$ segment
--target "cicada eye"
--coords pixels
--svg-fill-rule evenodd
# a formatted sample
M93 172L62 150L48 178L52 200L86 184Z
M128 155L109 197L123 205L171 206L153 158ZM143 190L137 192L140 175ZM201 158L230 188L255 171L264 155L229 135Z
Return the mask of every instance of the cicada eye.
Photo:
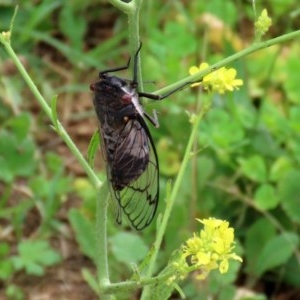
M90 84L90 89L91 91L95 91L95 83L91 83L93 84Z

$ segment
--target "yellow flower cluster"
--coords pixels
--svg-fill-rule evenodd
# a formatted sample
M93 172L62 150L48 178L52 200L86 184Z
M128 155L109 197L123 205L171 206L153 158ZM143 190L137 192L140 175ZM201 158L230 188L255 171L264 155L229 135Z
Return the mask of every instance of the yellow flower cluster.
M204 279L211 270L219 268L220 273L227 273L229 264L227 260L232 259L242 262L242 259L232 251L234 247L234 229L229 227L229 223L225 221L212 218L202 220L196 219L204 225L204 227L199 234L194 234L194 236L188 240L183 248L183 258L189 258L191 262L194 266L197 266L201 273L197 278L200 279Z
M223 94L227 91L232 91L236 89L243 84L243 80L235 78L237 73L235 69L232 68L228 69L223 67L209 74L203 78L202 82L196 83L191 84L192 87L202 84L203 88L206 90L214 91ZM208 63L201 63L199 67L193 66L188 70L191 76L209 67Z
M258 18L256 22L255 23L255 29L256 37L260 39L260 37L266 33L269 29L269 28L272 24L272 19L268 17L268 14L266 9L264 9L261 14Z

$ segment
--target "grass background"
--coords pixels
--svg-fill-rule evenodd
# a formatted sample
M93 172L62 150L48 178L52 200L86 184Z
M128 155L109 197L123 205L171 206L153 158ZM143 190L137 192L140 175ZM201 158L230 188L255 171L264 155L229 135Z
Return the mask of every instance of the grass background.
M209 296L219 299L231 299L235 293L251 293L251 299L267 299L271 298L298 299L300 285L299 252L300 194L300 140L299 39L255 53L233 64L245 84L239 91L221 96L201 93L194 89L186 89L161 102L146 101L146 111L156 109L159 113L160 129L150 128L156 144L159 157L161 194L159 212L165 208L164 198L167 180L173 180L178 172L191 127L188 114L197 111L197 97L213 97L213 105L201 124L195 149L197 154L192 157L176 202L157 264L157 271L165 265L171 253L197 230L195 218L217 217L228 220L235 230L239 252L244 258L243 266L234 263L225 277L214 274L204 282L196 282L192 276L181 284L188 299L205 299ZM80 167L60 139L52 130L47 119L4 50L0 48L0 286L0 299L33 299L35 295L51 298L59 296L63 299L97 299L81 274L83 269L95 272L94 260L95 256L94 244L95 192ZM90 139L97 127L89 86L96 78L100 70L126 64L128 57L127 32L127 18L106 1L24 1L20 3L19 11L15 21L12 45L39 89L47 100L58 94L58 117L84 155ZM141 55L144 89L150 92L188 76L189 67L205 61L211 64L244 48L253 42L253 24L256 16L249 1L223 1L213 0L206 4L201 1L177 1L144 1L141 13L140 33L143 44ZM111 212L109 222L110 275L113 283L131 277L131 263L140 263L154 239L155 221L148 229L139 233L117 226ZM257 15L263 8L267 8L273 24L266 38L271 38L300 28L299 7L294 1L273 0L257 2ZM14 9L14 2L0 3L0 31L7 31ZM100 178L106 177L100 151L95 166ZM140 299L138 290L134 295L124 295L119 299ZM131 72L119 74L130 79Z

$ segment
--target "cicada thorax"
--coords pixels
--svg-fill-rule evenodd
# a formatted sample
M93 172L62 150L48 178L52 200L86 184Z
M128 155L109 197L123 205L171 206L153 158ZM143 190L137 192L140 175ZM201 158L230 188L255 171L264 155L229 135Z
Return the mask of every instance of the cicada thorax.
M129 87L126 81L120 78L106 74L100 79L100 80L92 84L91 88L94 92L94 100L93 100L96 112L101 125L105 117L111 117L110 122L121 123L122 121L121 119L122 115L122 110L125 110L128 106L128 113L134 114L134 107L130 108L132 105L132 98L136 93L134 89ZM115 124L111 124L112 126Z

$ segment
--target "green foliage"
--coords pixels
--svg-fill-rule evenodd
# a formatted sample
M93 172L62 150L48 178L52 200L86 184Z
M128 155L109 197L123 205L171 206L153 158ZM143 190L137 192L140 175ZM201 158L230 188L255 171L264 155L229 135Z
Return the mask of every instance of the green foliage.
M80 18L80 11L76 10L76 6L75 6L69 2L64 5L59 15L59 26L60 30L63 34L69 38L70 46L71 47L82 51L84 47L83 42L83 38L86 31L87 24L84 18Z
M95 262L96 262L96 252L95 243L96 239L95 234L95 227L94 227L92 222L91 222L86 218L78 211L74 209L72 209L69 213L69 218L72 226L75 231L77 239L81 248L81 251Z
M60 255L55 251L50 248L48 242L40 240L41 241L25 241L21 242L18 246L18 256L12 257L12 261L16 270L24 269L27 274L42 276L44 273L44 269L46 266L50 266L55 264L61 260Z
M239 91L226 95L199 94L195 89L180 91L164 101L145 105L147 112L154 108L159 111L160 129L149 128L157 146L161 168L161 192L159 213L165 210L165 192L167 180L174 180L180 168L191 126L188 114L197 110L198 97L204 102L210 99L213 106L201 123L197 140L183 184L180 188L156 266L158 271L162 269L172 253L192 232L195 217L216 216L227 219L236 230L236 234L245 257L241 271L235 263L226 276L213 276L207 280L206 288L200 287L191 280L184 281L182 287L188 299L211 296L230 300L236 292L234 284L240 273L246 282L263 287L272 273L271 284L280 285L280 280L291 289L300 287L299 245L300 201L300 137L299 42L292 41L283 47L279 46L265 49L235 63L239 78L244 79L244 85ZM48 134L42 114L33 109L32 114L19 113L28 109L34 101L18 75L1 72L0 99L0 213L1 223L9 222L19 244L17 254L11 257L14 247L4 240L0 245L0 280L12 280L17 270L36 275L44 274L47 267L59 263L59 256L44 239L58 234L63 225L58 213L72 189L72 179L64 173L64 159L50 152L45 154L35 140L41 134ZM47 1L22 1L14 26L12 44L17 53L26 57L26 66L45 98L52 99L52 111L56 120L60 118L60 105L74 108L81 95L77 92L85 92L84 98L91 102L88 86L97 76L98 71L112 65L117 66L126 63L129 48L124 41L128 34L126 19L115 14L116 10L92 1ZM145 91L150 91L174 82L187 76L189 67L204 61L211 63L234 53L252 41L251 25L254 21L254 13L250 3L214 0L209 2L177 1L144 1L141 14L142 65ZM155 225L141 233L121 232L109 216L109 223L112 278L117 281L122 279L131 262L139 263L154 240ZM75 192L83 200L78 208L69 211L68 218L83 254L96 262L94 223L96 206L94 189L82 184ZM298 29L297 20L289 17L296 12L295 1L278 1L267 4L268 12L274 22L268 37ZM36 209L41 218L33 240L24 236L24 221L32 209ZM0 8L1 31L8 29L14 6L9 4ZM90 165L94 165L99 139L96 132L87 151ZM17 300L25 298L20 289L12 284L5 285L7 296ZM98 36L104 18L113 20L111 32L100 31L107 39ZM85 125L86 119L70 110L73 118ZM71 96L73 102L59 100L65 91ZM26 193L14 194L20 183L25 187ZM6 61L7 57L1 47L0 51L1 63ZM228 29L229 34L219 34L219 27ZM97 291L96 283L91 281L90 273L86 276ZM257 14L263 7L256 0ZM214 16L208 23L203 20L209 16ZM171 290L164 286L166 294L171 294ZM124 78L132 78L129 72ZM52 97L60 93L59 99Z
M259 182L264 183L267 179L267 170L266 165L264 161L261 156L255 155L252 156L246 159L240 159L239 163L241 166L241 172L247 177L255 182Z
M254 202L256 203L257 207L263 210L269 210L276 207L278 205L279 201L278 197L276 195L275 188L271 184L265 183L267 184L263 184L258 187L254 194Z
M147 254L148 248L144 242L141 237L136 234L132 233L120 232L109 238L109 242L112 252L115 256L118 261L128 264L128 262L134 263L136 264L140 262Z
M215 109L209 113L205 121L201 124L202 133L200 136L200 142L204 145L208 143L218 152L224 152L222 153L230 152L231 148L235 148L241 145L241 144L245 139L243 128L242 128L237 120L231 118L230 113L220 109Z
M99 132L97 129L93 135L91 139L89 144L87 153L88 161L91 166L94 166L94 163L95 157L98 151L100 142L99 136Z
M266 271L286 263L291 258L299 243L299 239L294 233L284 233L280 235L276 235L274 228L271 223L263 219L259 219L249 230L247 234L246 245L246 257L248 262L248 273L257 278L262 275Z
M250 76L244 87L233 95L223 96L213 96L213 107L201 123L199 135L198 159L191 159L192 166L188 171L178 199L178 205L173 210L170 228L165 237L167 247L178 242L178 233L185 234L182 226L190 216L217 215L238 223L237 231L242 241L247 240L243 245L246 256L246 273L250 276L259 273L255 280L262 280L266 271L277 273L280 267L285 268L293 258L293 253L299 253L298 241L292 239L292 247L282 240L287 235L292 234L291 227L299 224L299 170L300 166L299 153L299 89L297 85L299 59L296 59L300 47L294 42L288 49L288 56L280 55L276 47L264 50L246 59L243 63L239 63L238 74L242 69ZM188 67L183 67L190 54L196 47L193 41L187 41L192 34L186 32L191 28L193 12L189 11L189 24L184 18L189 8L180 6L176 0L174 6L170 5L169 10L170 25L166 24L160 28L165 35L173 29L173 38L166 38L164 44L154 28L149 45L150 51L156 54L147 57L143 60L146 78L155 76L155 71L160 64L160 72L155 77L163 76L167 83L184 76L182 70L187 72ZM158 146L161 163L161 172L167 177L171 176L173 168L182 154L180 149L190 128L186 116L178 106L189 107L193 106L192 97L183 91L157 107L164 114L160 117L161 129ZM228 24L235 24L237 15L230 3L216 4L212 1L211 7L206 5L205 10L217 15ZM174 58L183 48L187 59L179 64L171 61L173 56L166 54L165 44L167 49L174 49ZM265 220L263 225L255 222L268 215L276 220L272 222ZM266 257L255 257L263 251L265 256L268 251L273 253L265 263L261 263ZM196 198L197 212L190 210L189 206L192 198ZM174 30L173 19L180 20L182 28ZM276 246L277 241L281 242L281 251L277 256ZM292 274L299 274L299 262L295 262L297 266ZM207 60L214 61L215 55L211 53ZM258 103L252 102L252 98L258 99ZM285 9L291 8L287 2ZM189 6L195 9L196 3ZM292 283L299 286L296 280ZM281 89L283 94L277 95ZM277 15L272 17L276 21ZM186 42L186 47L181 46Z
M31 137L28 135L30 127L30 118L28 114L22 114L22 115L8 119L4 124L4 127L0 131L0 164L1 166L0 179L7 183L11 183L15 177L20 176L29 176L34 172L36 164L34 157L35 147Z
M9 285L6 290L5 293L8 298L8 299L21 300L25 299L25 296L22 290L17 285L11 284L13 285Z
M286 232L267 241L257 259L255 267L255 273L254 275L258 277L268 270L270 270L283 264L287 262L299 245L299 238L296 234ZM278 249L275 252L274 249Z
M97 295L100 295L98 284L98 283L95 277L89 270L85 269L82 270L82 275L91 288L92 288Z
M12 261L7 259L6 258L9 253L10 249L9 245L6 243L0 243L0 279L2 280L6 280L10 278L13 274L13 268Z
M40 238L51 228L59 228L60 224L55 216L61 205L60 199L69 189L70 183L70 179L62 176L63 167L61 158L54 154L49 152L45 155L44 165L48 174L46 179L46 174L37 176L37 155L38 149L31 134L33 118L28 114L22 113L16 116L7 116L0 131L0 181L6 184L2 187L0 210L0 219L3 225L2 233L6 231L4 224L9 221L11 225L10 231L18 238L24 240L18 244L18 251L16 255L12 256L13 248L9 243L1 242L0 247L0 279L7 283L5 293L9 299L24 299L22 289L10 282L16 273L22 270L28 274L41 276L45 274L45 270L48 266L52 266L60 262L60 256L56 251L52 250L48 242ZM41 213L42 219L35 229L37 234L34 239L30 240L24 237L24 232L27 224L26 221L30 215L30 211L38 207L37 211ZM16 199L14 205L9 202L14 198ZM21 177L24 183L20 184Z
M286 175L279 184L278 189L279 197L282 204L282 208L283 208L287 215L293 222L298 223L300 222L300 213L298 207L299 207L300 195L300 189L299 185L300 175L300 171L294 169L289 172Z

